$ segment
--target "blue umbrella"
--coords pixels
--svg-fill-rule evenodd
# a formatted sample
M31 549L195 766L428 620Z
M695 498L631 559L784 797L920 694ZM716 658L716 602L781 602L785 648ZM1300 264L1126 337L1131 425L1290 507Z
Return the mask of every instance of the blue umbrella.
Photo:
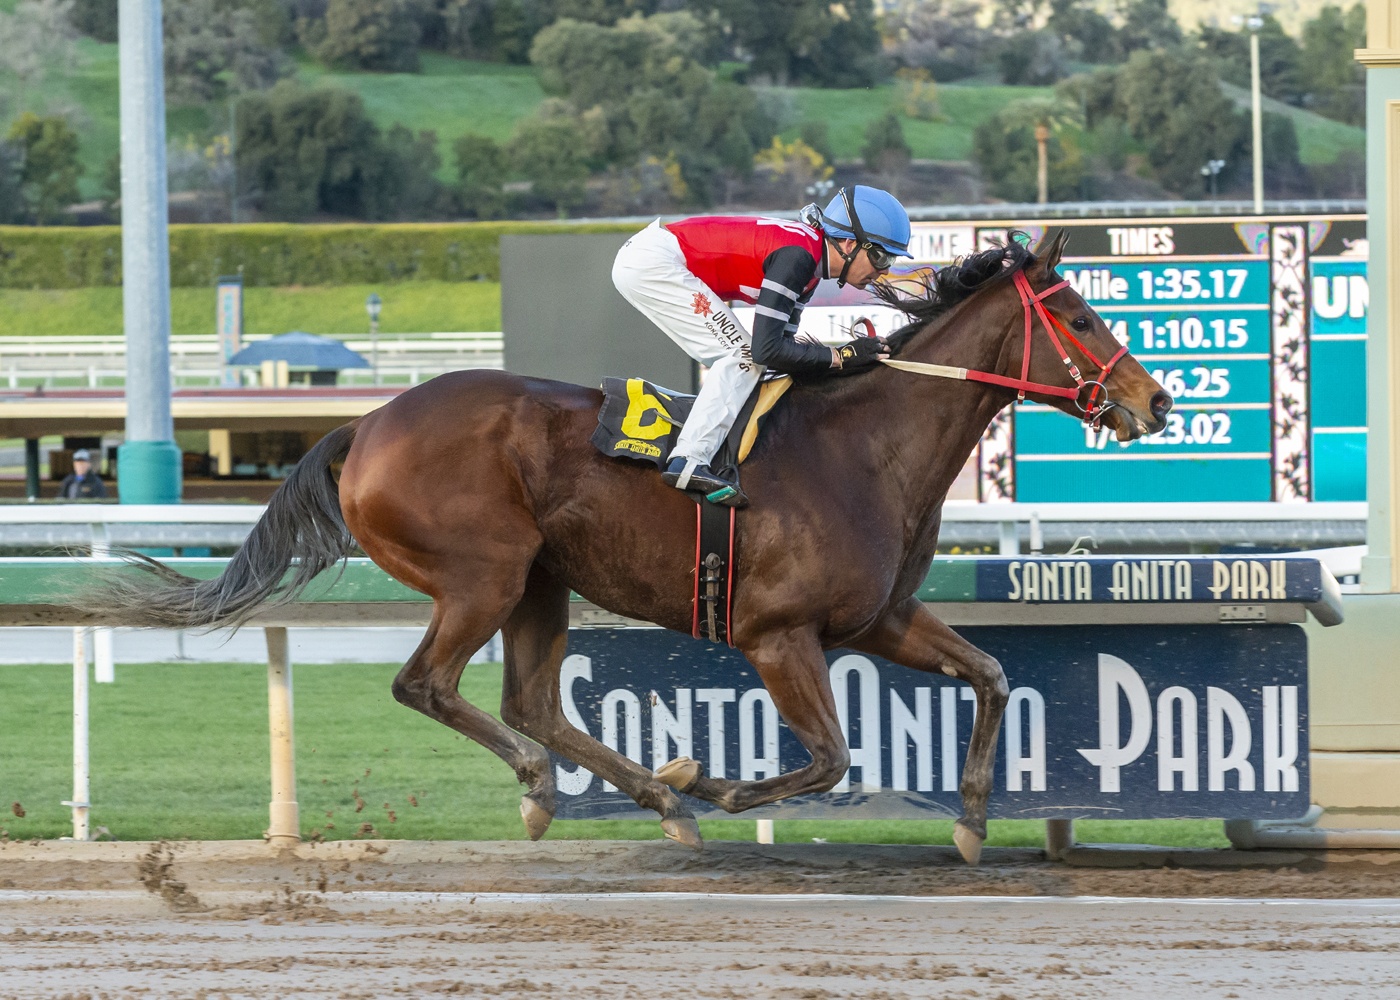
M229 364L237 366L256 366L265 361L285 361L291 369L340 370L352 368L370 368L370 364L364 357L346 347L343 343L332 338L310 334L298 331L272 337L245 347L230 359Z

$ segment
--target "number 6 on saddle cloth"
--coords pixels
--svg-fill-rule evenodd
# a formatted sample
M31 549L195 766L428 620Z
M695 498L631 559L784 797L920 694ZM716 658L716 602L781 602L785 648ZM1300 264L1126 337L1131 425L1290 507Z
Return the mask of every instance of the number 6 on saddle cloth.
M591 442L605 456L650 462L661 473L696 397L664 389L639 378L626 379L610 377L603 380L604 400ZM716 642L729 642L730 609L732 604L735 509L710 502L699 495L692 495L698 504L694 610L692 634ZM737 482L739 466L748 456L757 437L759 425L792 384L791 378L783 377L760 382L741 410L728 437L711 463L712 470Z

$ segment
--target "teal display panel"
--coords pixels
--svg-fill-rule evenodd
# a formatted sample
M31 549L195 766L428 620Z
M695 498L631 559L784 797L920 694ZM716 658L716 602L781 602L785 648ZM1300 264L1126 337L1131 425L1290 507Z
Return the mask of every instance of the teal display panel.
M1017 498L1025 500L1253 500L1270 499L1272 443L1269 409L1271 389L1270 264L1263 256L1241 253L1186 260L1114 259L1066 260L1059 271L1100 314L1117 337L1177 401L1163 433L1121 444L1107 428L1095 432L1055 418L1060 415L1046 408L1025 409L1016 415L1015 438Z
M1310 259L1311 357L1310 402L1315 500L1365 500L1366 471L1366 331L1369 300L1366 258L1357 256L1314 256Z
M1163 433L1124 444L1106 429L1096 432L1043 405L1020 405L996 422L978 449L980 498L1037 502L1105 500L1181 501L1364 500L1366 434L1365 419L1366 230L1363 216L1121 220L1072 220L1007 224L917 224L911 246L930 259L979 249L1022 229L1034 242L1063 227L1071 237L1058 271L1106 321L1115 336L1176 400Z

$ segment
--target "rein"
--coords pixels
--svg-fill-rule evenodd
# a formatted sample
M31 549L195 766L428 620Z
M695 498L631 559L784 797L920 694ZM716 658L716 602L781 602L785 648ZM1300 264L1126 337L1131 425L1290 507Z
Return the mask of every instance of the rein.
M1020 379L978 370L884 358L883 364L897 369L938 377L980 382L1018 390L1017 401L1023 403L1027 392L1070 399L1082 413L1085 422L1096 428L1109 410L1117 405L1107 398L1106 380L1118 362L1129 350L1124 345L1106 362L1101 361L1043 306L1043 299L1070 284L1063 281L1035 294L1023 272L1019 271L1013 277L1023 305L1025 338ZM1075 383L1073 387L1049 385L1028 380L1033 333L1034 317L1037 313L1047 334ZM1080 350L1082 354L1101 369L1095 379L1086 380L1063 346L1056 329ZM1085 405L1079 401L1086 387L1089 391ZM1097 400L1101 389L1103 393L1102 401Z

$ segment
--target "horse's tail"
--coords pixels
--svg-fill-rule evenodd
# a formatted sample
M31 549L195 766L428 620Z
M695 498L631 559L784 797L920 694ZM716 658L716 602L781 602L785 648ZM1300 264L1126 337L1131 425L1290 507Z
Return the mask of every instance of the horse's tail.
M341 513L338 486L330 467L347 456L355 436L354 422L331 431L305 455L270 499L266 511L218 578L197 581L143 555L127 552L123 557L149 574L114 573L72 602L83 610L117 617L128 626L176 629L239 627L261 606L290 603L317 575L349 555L354 543Z

